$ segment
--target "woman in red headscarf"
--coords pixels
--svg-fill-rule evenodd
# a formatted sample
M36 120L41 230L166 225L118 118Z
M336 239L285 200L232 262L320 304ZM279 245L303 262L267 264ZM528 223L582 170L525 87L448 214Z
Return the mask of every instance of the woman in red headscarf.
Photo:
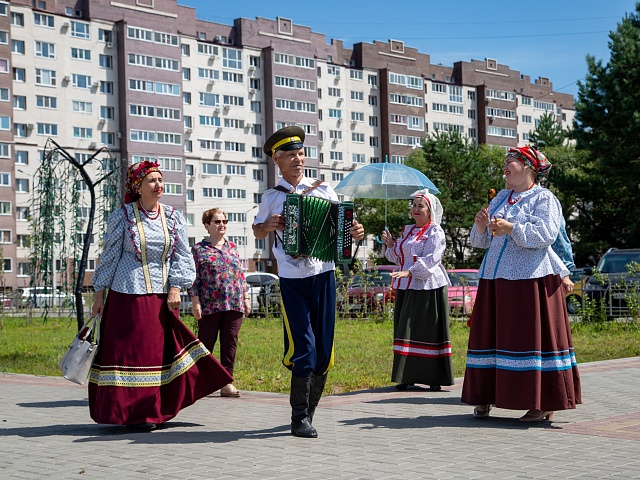
M386 246L386 258L400 267L399 271L391 274L397 290L394 312L394 356L392 379L399 391L415 384L428 384L432 391L440 391L442 386L454 385L449 327L448 287L451 283L441 261L446 245L445 234L440 224L443 211L440 201L426 190L414 192L411 211L415 224L406 225L400 238L394 240L388 229L383 232L382 239Z
M575 357L561 278L569 274L566 267L552 248L562 224L562 210L556 196L538 184L549 172L551 165L542 153L528 146L508 150L503 169L506 188L476 214L470 237L472 246L487 250L479 271L479 284L470 332L462 397L462 402L475 406L474 415L477 419L489 417L491 405L514 410L529 410L520 421L552 420L554 411L570 409L581 403L580 380Z
M95 296L91 314L102 316L100 346L89 376L89 403L91 417L98 423L124 425L139 432L153 430L177 415L180 410L231 382L232 378L179 318L180 290L191 286L195 279L195 266L188 244L186 225L183 215L173 207L160 203L164 188L163 179L157 163L145 161L129 167L124 205L109 217L103 251L93 277Z

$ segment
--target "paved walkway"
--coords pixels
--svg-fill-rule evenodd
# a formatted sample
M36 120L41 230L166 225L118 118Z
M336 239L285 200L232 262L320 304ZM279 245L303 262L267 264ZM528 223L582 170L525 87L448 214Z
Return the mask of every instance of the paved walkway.
M94 425L89 417L86 389L59 378L0 374L0 478L30 479L316 479L513 478L640 478L640 357L580 365L584 403L575 410L557 413L554 423L526 424L514 420L524 412L493 410L491 419L477 420L471 417L471 408L459 403L461 382L441 393L412 389L401 393L389 388L324 397L313 422L319 431L318 439L301 439L290 436L288 399L287 395L245 392L241 400L211 396L182 411L165 429L147 433L131 433L120 427Z

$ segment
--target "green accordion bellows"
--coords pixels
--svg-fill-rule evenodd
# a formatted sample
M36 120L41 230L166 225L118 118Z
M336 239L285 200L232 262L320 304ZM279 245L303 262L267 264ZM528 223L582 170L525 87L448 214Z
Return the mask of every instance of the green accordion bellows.
M322 261L341 263L350 263L352 256L352 240L349 230L353 223L353 216L354 206L352 202L343 202L339 203L312 196L293 194L288 194L284 204L285 229L283 233L283 247L286 254L296 257L303 256L316 258Z

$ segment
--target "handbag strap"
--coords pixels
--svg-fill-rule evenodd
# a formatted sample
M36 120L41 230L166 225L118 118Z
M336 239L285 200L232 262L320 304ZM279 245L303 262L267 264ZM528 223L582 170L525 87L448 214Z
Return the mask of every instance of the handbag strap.
M77 336L83 340L94 338L95 342L93 343L99 344L100 330L100 314L96 315L86 322L81 330ZM95 335L91 334L95 333Z

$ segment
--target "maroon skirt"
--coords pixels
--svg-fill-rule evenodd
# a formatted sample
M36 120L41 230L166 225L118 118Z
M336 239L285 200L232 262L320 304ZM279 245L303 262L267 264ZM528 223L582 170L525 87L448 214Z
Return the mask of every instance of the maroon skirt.
M552 411L570 409L581 403L580 379L575 356L563 289L559 275L550 275L542 278L523 280L480 280L471 325L462 395L462 402L472 405L494 405L498 407L517 410L527 410L531 409Z
M232 378L195 336L179 319L177 311L170 311L166 305L167 294L131 295L110 291L106 303L101 324L100 346L89 376L89 405L91 418L97 423L127 425L147 422L163 423L175 417L180 410L231 382Z

